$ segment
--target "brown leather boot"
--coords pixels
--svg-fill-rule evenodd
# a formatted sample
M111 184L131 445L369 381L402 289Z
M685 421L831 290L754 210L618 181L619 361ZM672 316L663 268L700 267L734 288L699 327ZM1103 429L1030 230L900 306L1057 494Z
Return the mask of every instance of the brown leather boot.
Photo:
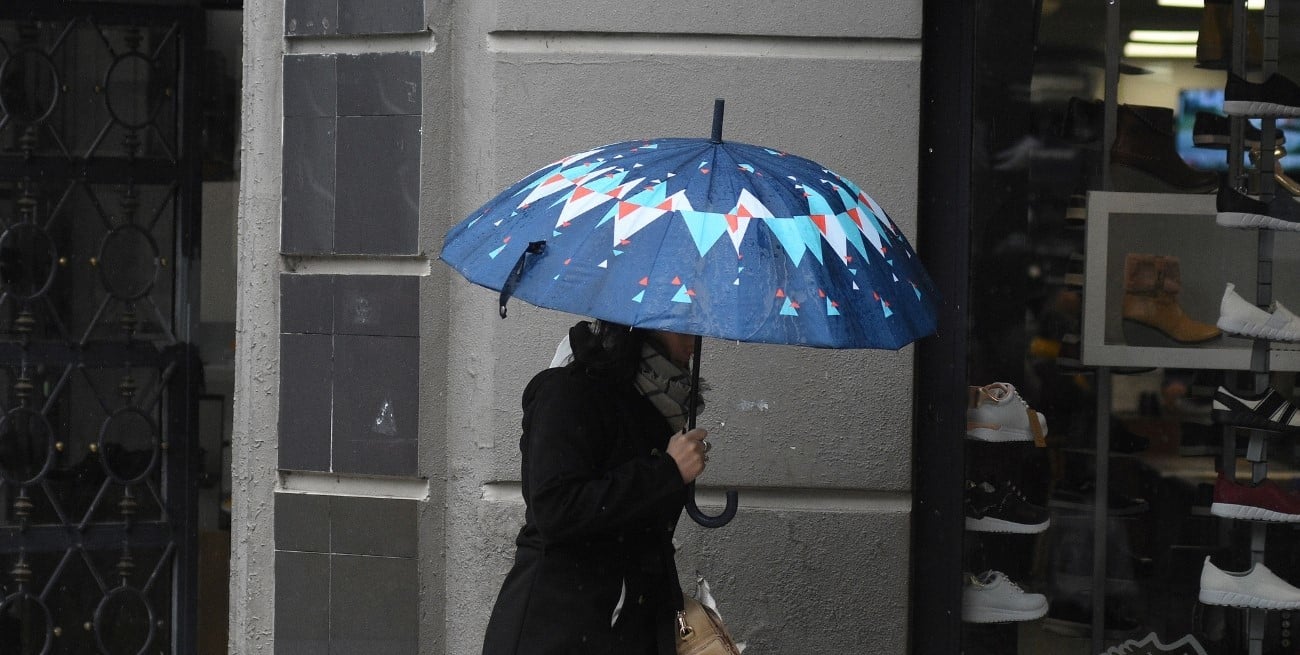
M1233 27L1231 0L1206 0L1197 42L1196 58L1197 67L1218 70L1228 70L1231 60ZM1247 21L1247 69L1258 70L1262 65L1262 41L1252 22Z
M1112 182L1115 190L1136 192L1206 193L1216 191L1218 184L1218 175L1210 171L1201 171L1191 168L1176 152L1173 110L1168 108L1125 104L1118 107L1116 136L1110 154Z
M1221 337L1221 331L1215 326L1194 320L1185 314L1178 302L1178 295L1181 290L1181 270L1178 258L1144 254L1128 253L1125 262L1125 288L1122 313L1124 321L1131 322L1154 329L1169 338L1183 344L1197 344Z

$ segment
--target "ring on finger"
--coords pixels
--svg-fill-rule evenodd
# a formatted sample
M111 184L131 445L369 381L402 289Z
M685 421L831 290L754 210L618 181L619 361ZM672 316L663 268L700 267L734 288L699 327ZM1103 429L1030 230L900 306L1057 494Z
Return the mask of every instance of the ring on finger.
M711 443L707 440L700 440L704 448L704 452L707 453L711 450Z

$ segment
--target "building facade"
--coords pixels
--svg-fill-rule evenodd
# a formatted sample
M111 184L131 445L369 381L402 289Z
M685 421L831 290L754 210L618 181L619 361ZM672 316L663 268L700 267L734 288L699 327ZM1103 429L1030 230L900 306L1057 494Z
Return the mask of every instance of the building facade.
M502 188L546 163L594 145L642 137L707 135L714 97L728 103L724 138L786 150L817 160L858 181L914 239L917 221L922 57L922 3L852 3L834 0L777 4L665 3L630 6L606 0L517 2L255 0L246 2L233 468L231 653L476 653L522 521L518 445L521 391L576 318L515 302L507 320L497 317L496 294L466 283L437 260L444 232ZM712 512L726 489L740 489L740 515L728 526L713 531L682 521L678 562L684 581L698 573L708 579L735 634L757 652L908 652L912 556L914 351L825 351L705 340L705 375L712 387L701 422L716 447L701 489L702 505Z

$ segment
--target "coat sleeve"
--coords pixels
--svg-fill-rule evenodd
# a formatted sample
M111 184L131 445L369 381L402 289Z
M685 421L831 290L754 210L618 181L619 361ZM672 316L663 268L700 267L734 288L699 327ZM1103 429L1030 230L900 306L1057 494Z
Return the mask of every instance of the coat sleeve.
M540 534L549 541L558 542L612 535L627 530L649 527L665 500L685 486L674 460L664 452L640 454L610 470L601 470L615 436L601 433L600 408L592 407L591 389L564 376L554 376L545 384L538 385L525 409L529 420L523 445L525 464L530 481L528 502Z

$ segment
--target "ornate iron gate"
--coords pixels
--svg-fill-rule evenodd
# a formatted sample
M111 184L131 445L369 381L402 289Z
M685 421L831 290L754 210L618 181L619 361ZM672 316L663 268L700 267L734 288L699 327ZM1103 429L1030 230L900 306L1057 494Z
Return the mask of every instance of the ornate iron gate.
M200 177L193 98L187 82L198 80L202 25L198 12L165 8L20 0L0 1L0 651L7 653L193 653L196 616L194 419L200 370L188 344L197 286L190 269L195 246Z

